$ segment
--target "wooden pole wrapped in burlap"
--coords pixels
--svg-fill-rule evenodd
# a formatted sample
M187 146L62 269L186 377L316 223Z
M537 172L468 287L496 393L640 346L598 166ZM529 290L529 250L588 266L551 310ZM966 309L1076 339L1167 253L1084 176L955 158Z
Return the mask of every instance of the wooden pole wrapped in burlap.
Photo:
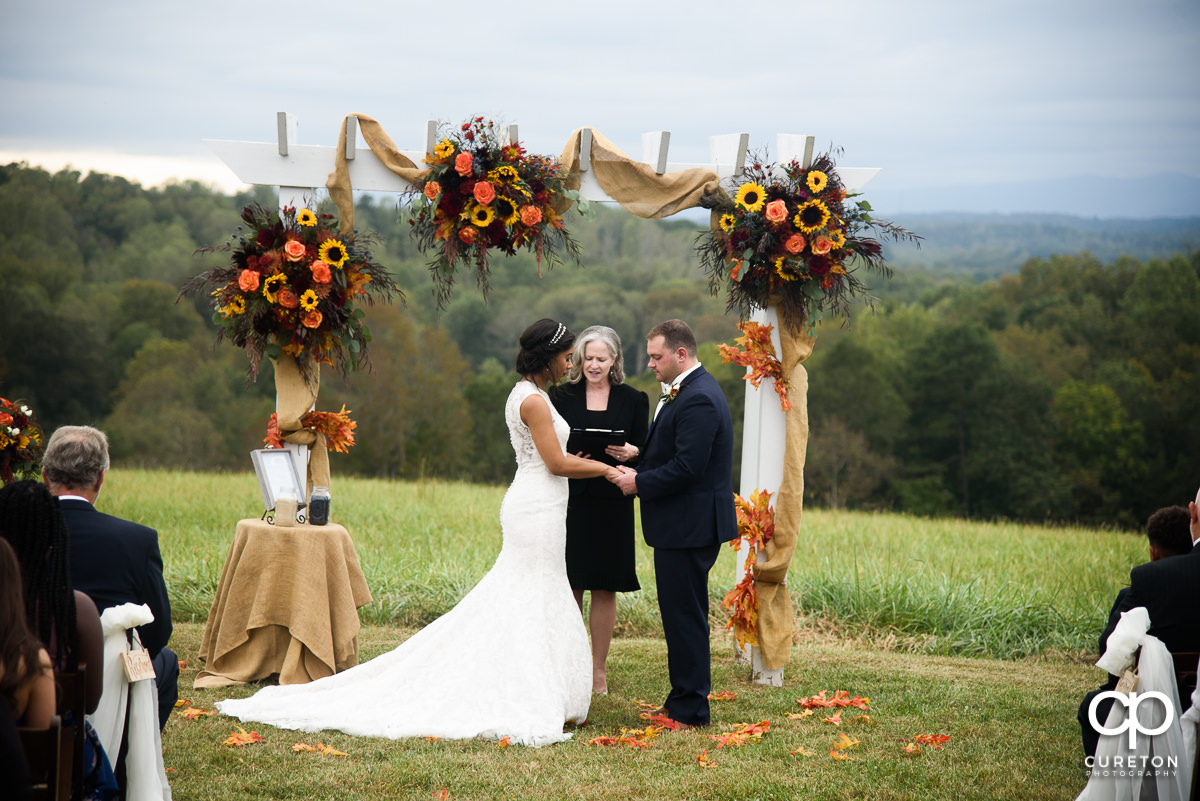
M391 171L410 183L415 185L428 170L415 164L401 152L392 139L374 118L361 114L353 114L357 119L360 132L374 155ZM352 188L349 172L349 163L346 157L347 118L343 119L339 135L334 172L329 174L326 184L329 195L339 212L339 232L345 236L352 235L354 227L354 212Z
M284 353L274 364L277 425L284 442L307 446L310 452L306 472L306 500L314 486L330 487L330 469L326 437L321 433L302 427L301 418L314 407L319 388L319 364L312 364L310 376L302 375L294 356Z
M782 480L776 497L774 534L759 553L753 572L758 603L758 643L763 664L768 670L778 670L790 661L793 626L793 613L786 581L786 577L799 535L803 503L804 470L809 429L807 406L807 372L802 363L812 352L814 341L805 331L790 331L786 325L780 325L782 375L787 384L787 395L792 407L785 415L785 441Z

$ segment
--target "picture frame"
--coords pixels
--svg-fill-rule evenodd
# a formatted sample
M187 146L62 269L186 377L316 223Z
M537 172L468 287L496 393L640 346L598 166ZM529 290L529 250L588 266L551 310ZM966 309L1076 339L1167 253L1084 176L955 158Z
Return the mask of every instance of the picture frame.
M289 490L297 502L297 509L304 508L306 504L305 486L290 452L285 449L257 449L250 452L251 458L260 486L265 510L270 511L276 507L276 499Z

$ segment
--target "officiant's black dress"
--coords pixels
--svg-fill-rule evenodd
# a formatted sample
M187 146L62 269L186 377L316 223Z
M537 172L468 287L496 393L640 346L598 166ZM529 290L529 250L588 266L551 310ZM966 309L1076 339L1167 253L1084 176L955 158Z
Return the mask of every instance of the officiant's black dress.
M627 592L640 589L636 574L634 537L635 521L633 496L624 496L615 485L603 478L570 479L570 494L568 503L566 556L568 579L573 589ZM576 384L565 384L552 388L551 398L558 411L573 428L597 428L627 431L626 441L640 449L644 447L648 426L649 402L646 394L625 384L610 386L607 410L589 412L586 401L586 379ZM619 464L601 451L590 456L608 464ZM635 461L627 464L637 467Z

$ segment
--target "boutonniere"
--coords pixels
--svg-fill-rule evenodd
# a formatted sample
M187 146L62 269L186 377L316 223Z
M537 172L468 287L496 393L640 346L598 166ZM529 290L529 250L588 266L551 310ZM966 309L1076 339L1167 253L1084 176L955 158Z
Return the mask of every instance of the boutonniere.
M675 400L680 390L680 386L674 386L662 393L659 400L664 404L669 404Z

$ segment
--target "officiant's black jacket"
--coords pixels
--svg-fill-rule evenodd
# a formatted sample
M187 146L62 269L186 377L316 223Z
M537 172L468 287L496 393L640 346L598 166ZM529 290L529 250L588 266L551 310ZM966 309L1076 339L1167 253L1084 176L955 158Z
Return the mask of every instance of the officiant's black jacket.
M607 410L598 414L611 425L603 427L625 430L627 442L637 447L640 451L644 451L649 419L649 402L645 393L626 384L619 384L610 386ZM572 428L586 428L589 417L586 396L586 381L582 380L575 384L567 383L554 386L549 393L555 407ZM616 499L625 497L618 487L602 477L587 479L571 479L569 483L571 496L585 495ZM613 466L619 463L603 452L591 454L593 459ZM635 460L629 465L636 466Z
M101 614L108 608L126 603L147 604L155 620L137 628L143 645L154 658L168 642L172 632L170 605L165 584L157 533L154 529L100 512L85 500L59 499L67 525L70 541L71 578L73 587L91 597Z

